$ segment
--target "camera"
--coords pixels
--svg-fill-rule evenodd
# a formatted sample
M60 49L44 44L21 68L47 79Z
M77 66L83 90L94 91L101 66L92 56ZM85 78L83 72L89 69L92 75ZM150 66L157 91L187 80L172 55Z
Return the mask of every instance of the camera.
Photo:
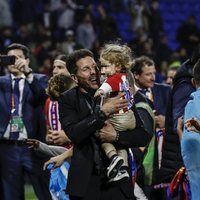
M3 66L1 67L11 65L15 64L15 56L0 55L0 66Z

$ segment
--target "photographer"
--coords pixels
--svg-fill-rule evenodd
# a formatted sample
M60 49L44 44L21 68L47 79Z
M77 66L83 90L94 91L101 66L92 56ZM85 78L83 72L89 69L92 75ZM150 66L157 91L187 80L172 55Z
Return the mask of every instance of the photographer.
M45 90L47 86L47 77L39 74L33 74L32 70L29 66L29 49L23 45L14 43L7 47L6 51L8 56L14 56L16 61L12 64L7 66L9 74L5 76L0 76L0 153L0 169L1 183L3 194L3 198L1 199L8 200L12 199L19 200L24 199L24 177L24 173L27 173L32 183L37 196L39 200L46 200L51 199L48 189L48 180L43 176L45 175L42 169L42 164L43 162L41 158L29 149L25 139L32 138L42 140L45 136L45 122L43 110L43 105L46 99Z

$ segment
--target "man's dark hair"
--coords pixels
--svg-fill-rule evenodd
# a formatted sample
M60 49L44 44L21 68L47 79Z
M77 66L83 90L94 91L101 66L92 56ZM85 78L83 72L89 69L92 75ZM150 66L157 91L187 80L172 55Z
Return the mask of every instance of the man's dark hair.
M139 75L143 72L142 68L146 65L148 66L152 66L152 65L154 66L155 64L153 60L146 56L142 56L137 58L136 58L132 68L131 70L133 74L139 74Z
M198 87L200 86L200 58L194 66L193 71L194 79Z
M76 74L78 69L78 66L76 64L77 61L88 56L92 57L93 59L94 57L94 56L92 52L90 50L86 49L79 49L81 50L76 50L72 53L68 55L68 58L66 63L70 74Z
M24 55L26 59L30 57L30 52L28 48L28 47L25 46L25 45L17 43L14 43L10 45L6 48L6 53L8 53L8 51L13 50L17 50L15 49L22 50Z

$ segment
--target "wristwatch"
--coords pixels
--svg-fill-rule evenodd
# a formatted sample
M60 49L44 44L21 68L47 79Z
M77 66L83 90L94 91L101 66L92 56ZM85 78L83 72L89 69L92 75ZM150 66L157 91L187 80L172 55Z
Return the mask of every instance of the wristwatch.
M30 71L23 74L26 76L27 76L33 72L31 68Z

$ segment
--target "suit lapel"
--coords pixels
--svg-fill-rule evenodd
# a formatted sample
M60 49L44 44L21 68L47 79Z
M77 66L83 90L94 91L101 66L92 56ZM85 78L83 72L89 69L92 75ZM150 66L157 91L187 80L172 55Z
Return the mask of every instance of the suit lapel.
M12 84L11 77L10 76L6 76L5 79L4 83L5 95L6 102L9 107L11 106L12 96Z
M22 105L23 105L28 95L29 91L29 87L27 82L25 79L24 85L23 96L22 101Z
M156 99L157 102L158 100L158 92L157 87L154 83L154 87L152 89L151 87L152 93L154 100Z

